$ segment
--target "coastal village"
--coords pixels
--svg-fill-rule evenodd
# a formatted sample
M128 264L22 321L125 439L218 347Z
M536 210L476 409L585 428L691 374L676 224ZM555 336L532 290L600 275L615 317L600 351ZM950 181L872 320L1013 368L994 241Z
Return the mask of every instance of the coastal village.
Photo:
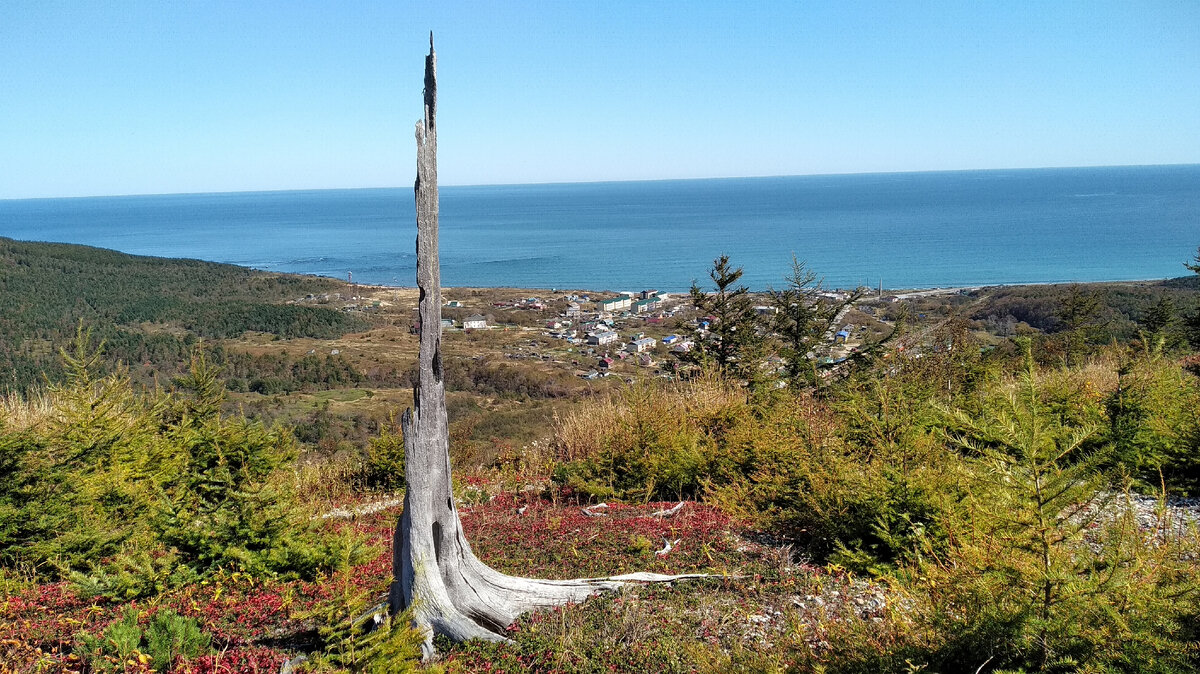
M538 361L588 381L617 376L627 380L647 374L667 379L675 377L698 340L710 338L709 328L716 319L699 313L689 294L647 289L636 291L605 292L549 290L533 296L527 289L444 289L442 331L482 338L503 346L503 357L515 361ZM843 360L862 345L889 333L902 296L870 293L844 309L818 348L828 364ZM353 286L345 297L307 297L297 302L340 303L346 311L383 312L400 317L407 302L398 299L401 290L382 286ZM765 294L755 297L755 311L766 320L777 311ZM840 304L852 295L851 291L831 290L822 292L821 299ZM414 335L419 328L414 302L407 330ZM782 359L771 357L767 364L782 369Z
M572 378L591 387L632 382L647 377L676 380L694 366L687 357L698 341L711 338L709 329L716 319L697 310L689 293L648 288L635 291L453 287L443 289L442 324L450 357L497 364L501 362L556 378ZM902 316L905 336L888 347L918 357L928 346L927 334L981 297L978 288L942 288L917 290L821 290L818 299L839 305L858 292L860 297L842 311L814 348L816 361L832 366L852 356L856 351L891 334ZM418 327L415 289L347 283L343 291L298 298L293 303L335 306L347 312L374 316L375 330L338 341L337 353L363 368L403 367L412 353L394 348L415 337ZM766 329L775 310L768 293L751 293L751 300ZM771 354L762 365L783 380L784 360ZM304 352L317 353L321 348L313 343ZM264 343L255 349L269 350L274 344Z

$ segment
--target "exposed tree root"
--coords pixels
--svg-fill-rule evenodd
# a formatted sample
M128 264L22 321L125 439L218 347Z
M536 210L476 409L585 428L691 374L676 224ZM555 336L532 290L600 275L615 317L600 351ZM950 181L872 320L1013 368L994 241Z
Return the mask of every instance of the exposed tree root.
M673 516L681 511L685 505L685 501L680 501L677 505L669 509L665 509L657 511L651 514L651 517L662 518L668 518Z

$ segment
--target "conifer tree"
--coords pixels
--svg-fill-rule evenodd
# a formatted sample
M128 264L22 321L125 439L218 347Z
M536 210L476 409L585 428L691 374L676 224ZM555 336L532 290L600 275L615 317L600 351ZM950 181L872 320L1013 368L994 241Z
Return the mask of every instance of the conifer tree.
M1200 349L1200 307L1195 310L1184 317L1184 328L1188 342L1195 348ZM1200 247L1198 247L1197 252L1194 258L1194 263L1185 262L1184 266L1195 274L1200 275Z
M818 349L823 338L831 332L842 311L862 298L863 292L857 289L841 300L831 300L823 296L823 283L811 269L793 256L791 273L785 278L786 284L782 290L768 290L775 312L772 326L782 343L781 354L786 363L788 377L793 383L804 386L812 386L818 382Z
M1066 344L1067 362L1073 364L1083 352L1086 344L1097 326L1101 306L1100 299L1095 291L1088 291L1078 284L1070 284L1067 294L1062 300L1059 317L1063 325Z
M1191 271L1199 275L1200 275L1200 247L1198 247L1197 252L1193 258L1193 262L1184 262L1184 266Z
M739 284L743 271L742 267L733 268L727 255L721 255L714 262L709 275L715 287L714 292L706 293L694 281L690 292L692 301L703 317L711 317L711 323L695 344L695 359L711 360L721 371L748 379L752 378L757 368L762 338L758 331L759 323L747 286Z
M1162 297L1147 311L1142 321L1142 325L1150 335L1157 336L1162 334L1176 322L1176 308L1170 297Z
M967 619L958 628L984 642L965 646L980 663L986 656L994 667L1041 671L1073 671L1085 662L1136 651L1168 655L1180 626L1172 617L1195 598L1196 581L1175 574L1188 563L1171 557L1169 541L1147 541L1134 519L1132 506L1110 490L1110 478L1101 470L1107 459L1102 452L1086 453L1083 445L1099 428L1061 421L1044 401L1039 376L1025 341L1025 367L1018 381L977 415L957 409L949 414L958 430L950 435L978 463L965 482L967 492L958 517L948 528L949 550L928 550L921 569L947 605L943 609ZM1137 635L1139 642L1112 643L1115 634ZM1157 625L1138 633L1129 627L1142 621ZM1162 556L1147 550L1163 545ZM1153 556L1158 567L1145 564Z

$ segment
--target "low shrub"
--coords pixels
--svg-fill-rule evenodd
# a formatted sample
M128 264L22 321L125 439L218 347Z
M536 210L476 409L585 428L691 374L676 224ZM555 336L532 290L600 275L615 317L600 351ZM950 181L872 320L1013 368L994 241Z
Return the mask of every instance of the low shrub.
M402 489L405 485L405 448L403 435L393 419L391 423L381 425L379 435L368 440L364 462L363 479L368 486L391 490Z
M570 415L558 422L555 444L563 461L554 470L554 479L567 488L595 499L614 498L643 501L676 499L701 495L705 483L729 472L732 467L718 447L721 437L740 415L748 413L748 405L715 377L666 388L643 382L623 389L618 398Z
M157 672L169 672L180 658L193 658L211 651L211 635L203 632L195 619L181 616L168 609L157 612L146 621L136 609L127 609L120 619L110 624L99 637L83 631L79 637L79 644L88 657L89 664L95 672L130 671L130 663L146 666Z
M69 383L50 389L45 417L19 430L0 430L0 469L6 472L0 491L0 565L38 567L47 578L73 578L86 593L124 599L153 594L224 567L258 575L312 577L335 566L342 541L320 533L285 485L285 467L294 459L298 446L289 431L219 414L224 390L216 371L199 352L194 356L190 374L176 381L176 392L137 393L122 370L102 377L96 373L99 356L82 330L71 353L64 353Z

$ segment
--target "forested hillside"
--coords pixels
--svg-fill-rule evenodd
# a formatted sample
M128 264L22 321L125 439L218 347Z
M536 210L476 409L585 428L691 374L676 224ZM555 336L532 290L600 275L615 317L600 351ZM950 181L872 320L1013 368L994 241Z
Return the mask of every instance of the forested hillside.
M5 372L0 388L22 391L43 381L43 374L53 380L63 375L54 349L70 339L80 322L94 326L110 358L176 372L196 339L235 337L246 331L270 332L281 337L328 338L367 328L367 321L334 308L284 303L309 294L338 292L345 284L326 278L267 273L236 266L199 261L144 257L78 245L29 242L0 238L0 351L0 371Z
M1200 277L1191 276L1158 281L1079 285L1075 284L1027 285L990 288L980 294L984 300L971 312L971 318L998 325L1006 321L1025 324L1039 331L1055 332L1072 329L1071 321L1086 325L1107 338L1129 339L1136 336L1139 329L1160 327L1164 324L1171 324L1200 308L1197 292L1200 288Z

